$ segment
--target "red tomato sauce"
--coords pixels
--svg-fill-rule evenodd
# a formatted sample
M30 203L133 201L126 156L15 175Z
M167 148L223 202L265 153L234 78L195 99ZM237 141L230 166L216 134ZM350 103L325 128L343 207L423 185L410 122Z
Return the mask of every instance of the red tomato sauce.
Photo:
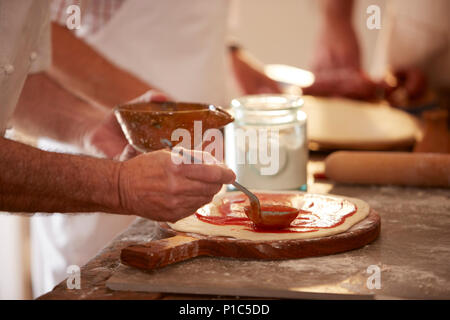
M289 228L281 229L265 229L257 228L244 212L245 207L249 205L248 199L242 193L229 196L225 196L217 208L218 215L205 215L198 212L195 214L198 219L204 222L216 225L243 226L248 230L256 232L285 233L300 233L311 232L326 228L333 228L343 223L349 217L356 213L357 209L356 205L347 200L336 199L329 197L312 197L308 195L296 194L257 194L262 208L273 206L275 211L278 206L288 206L293 207L299 210L299 214L291 224Z

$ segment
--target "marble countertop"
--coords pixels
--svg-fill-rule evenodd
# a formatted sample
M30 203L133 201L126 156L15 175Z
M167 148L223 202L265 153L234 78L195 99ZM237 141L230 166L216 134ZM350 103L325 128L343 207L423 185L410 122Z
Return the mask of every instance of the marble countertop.
M322 158L315 157L308 163L308 193L327 193L359 198L366 202L381 215L381 233L379 238L373 243L356 250L328 256L278 261L258 261L203 257L184 262L155 271L152 275L154 280L185 278L187 273L191 273L195 282L195 277L208 277L212 279L232 277L255 282L262 273L266 275L264 281L289 283L303 292L336 293L386 298L414 298L431 299L439 298L450 299L450 189L379 186L338 185L327 181L314 181L313 173L323 170ZM119 291L114 291L107 288L106 283L113 273L122 268L119 259L121 249L133 243L144 243L161 237L155 222L143 219L139 219L87 264L81 268L81 289L68 289L65 280L39 299L162 299L185 298L220 298L215 295L200 295L169 293L154 293ZM368 288L367 283L369 266L376 266L380 272L380 289Z

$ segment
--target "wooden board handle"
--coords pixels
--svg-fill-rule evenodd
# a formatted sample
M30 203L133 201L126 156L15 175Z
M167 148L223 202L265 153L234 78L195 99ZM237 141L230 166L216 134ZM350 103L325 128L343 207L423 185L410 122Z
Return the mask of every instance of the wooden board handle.
M194 238L185 234L178 234L170 238L152 241L146 244L132 245L122 249L121 260L124 264L144 270L151 270L200 256L229 257L227 258L273 260L303 258L337 253L359 248L375 240L380 232L380 216L372 210L367 217L345 232L327 237L307 239L275 241L257 241L229 239L222 237Z
M150 243L143 245L133 245L126 248L121 251L121 261L125 264L135 267L148 270L163 267L170 264L182 261L208 253L201 251L201 243L203 240L187 236L178 235L173 237L150 242Z

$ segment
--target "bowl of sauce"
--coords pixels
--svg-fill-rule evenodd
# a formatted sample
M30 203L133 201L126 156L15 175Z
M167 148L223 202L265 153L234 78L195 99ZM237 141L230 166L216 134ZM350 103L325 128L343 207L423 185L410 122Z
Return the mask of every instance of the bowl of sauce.
M129 143L137 150L141 152L148 152L162 149L167 147L160 141L164 139L168 140L175 144L182 142L178 140L172 140L172 133L177 129L185 129L190 133L192 149L196 145L194 139L194 128L203 135L208 129L219 129L223 127L234 120L232 116L219 107L209 104L174 102L168 102L151 102L127 104L118 106L114 109L115 115Z

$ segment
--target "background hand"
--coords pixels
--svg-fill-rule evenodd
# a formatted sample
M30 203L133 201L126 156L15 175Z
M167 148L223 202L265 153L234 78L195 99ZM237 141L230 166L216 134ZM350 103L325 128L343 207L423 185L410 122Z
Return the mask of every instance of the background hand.
M369 100L377 98L378 89L378 85L362 72L354 69L334 69L336 70L325 71L325 70L315 73L315 82L309 87L303 88L303 93L306 94L320 96L339 96L354 99Z
M341 96L356 99L370 100L376 98L377 92L377 86L365 73L361 68L359 44L354 30L350 22L342 19L325 22L321 30L312 69L315 76L315 81L311 86L304 89L304 93L321 96Z
M426 75L417 67L410 67L396 70L391 74L395 80L394 85L389 85L385 82L381 84L385 90L385 98L392 106L399 107L404 107L413 106L416 104L425 104L428 91L428 87Z
M361 70L360 51L358 40L354 29L350 22L346 21L332 22L326 21L319 34L318 42L316 46L315 54L312 65L313 71L317 71L337 69L348 69Z

